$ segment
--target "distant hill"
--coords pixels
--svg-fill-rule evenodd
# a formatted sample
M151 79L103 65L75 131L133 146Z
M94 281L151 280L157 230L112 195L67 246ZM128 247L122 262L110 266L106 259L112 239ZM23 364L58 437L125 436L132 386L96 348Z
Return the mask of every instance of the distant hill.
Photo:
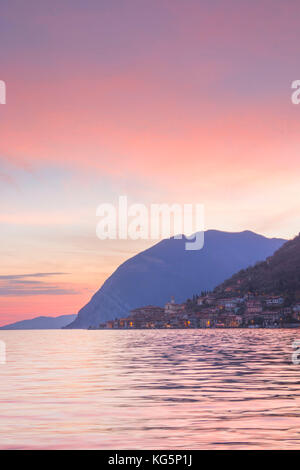
M64 316L52 317L42 316L31 319L21 321L11 324L0 327L1 330L17 330L50 329L61 329L67 325L75 319L76 315L62 315Z
M242 294L253 291L259 294L267 294L282 295L292 302L300 300L300 233L296 238L287 242L270 257L264 262L257 263L255 266L240 271L220 285L215 291L220 294L233 289L238 291Z
M75 320L68 328L87 328L91 326L96 327L101 323L111 319L127 316L131 309L150 304L162 306L174 295L177 302L182 302L193 295L199 293L203 290L212 290L219 284L236 272L272 255L285 241L281 239L269 239L249 231L238 233L233 233L210 230L205 233L205 241L203 249L198 251L189 251L185 250L186 239L166 239L126 261L108 278L100 289L92 298L88 304L81 309Z

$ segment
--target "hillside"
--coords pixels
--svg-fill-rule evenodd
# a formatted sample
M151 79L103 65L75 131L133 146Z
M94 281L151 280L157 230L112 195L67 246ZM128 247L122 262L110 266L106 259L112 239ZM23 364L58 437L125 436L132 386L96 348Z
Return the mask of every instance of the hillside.
M223 295L227 292L238 293L244 294L248 292L254 292L258 294L266 294L283 295L291 302L300 301L300 233L296 238L287 242L270 257L264 262L257 263L256 265L240 271L215 289L216 293Z
M48 329L60 329L64 327L68 324L75 319L76 315L62 315L64 316L53 317L41 316L31 319L21 321L11 324L6 325L0 328L0 329L5 330L30 330L37 329L35 330Z

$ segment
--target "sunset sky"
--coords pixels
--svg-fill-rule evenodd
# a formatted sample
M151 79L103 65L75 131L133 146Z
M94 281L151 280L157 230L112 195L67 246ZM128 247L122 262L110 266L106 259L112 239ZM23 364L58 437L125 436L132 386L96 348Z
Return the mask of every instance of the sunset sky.
M120 195L127 195L130 201L148 204L157 202L201 203L205 204L205 227L228 231L252 230L267 236L290 238L300 231L300 107L291 103L291 83L299 78L300 4L298 0L225 0L54 0L50 2L12 0L0 2L0 77L7 85L7 105L0 105L0 253L0 325L39 315L59 315L77 312L121 262L155 242L151 241L101 241L96 238L96 207L103 202L116 202Z

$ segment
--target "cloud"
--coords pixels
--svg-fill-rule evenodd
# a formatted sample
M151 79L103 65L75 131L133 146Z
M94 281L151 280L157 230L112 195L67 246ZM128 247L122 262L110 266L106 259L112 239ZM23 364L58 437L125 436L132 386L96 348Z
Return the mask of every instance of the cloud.
M64 275L69 273L59 272L49 272L47 273L34 273L26 274L6 275L0 275L0 280L11 280L29 278L40 278L57 275Z
M0 287L0 296L6 296L14 297L25 296L48 295L76 295L81 292L74 290L70 289L54 288L49 286L45 286L42 288L27 289L21 288L20 289L16 288L11 288L8 286L4 287Z
M33 296L40 295L75 295L81 292L69 287L66 288L58 286L54 284L44 282L38 279L53 276L67 274L60 272L52 272L50 273L36 273L24 274L4 275L0 275L0 297L7 297ZM32 278L34 279L27 279Z

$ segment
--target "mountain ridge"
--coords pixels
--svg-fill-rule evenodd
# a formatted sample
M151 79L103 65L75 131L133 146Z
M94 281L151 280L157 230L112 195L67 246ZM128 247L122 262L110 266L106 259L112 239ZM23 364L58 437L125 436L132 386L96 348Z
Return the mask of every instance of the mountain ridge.
M149 304L163 306L174 294L177 301L182 302L187 298L200 291L213 289L242 268L246 267L269 256L285 242L285 240L276 238L267 238L248 230L241 232L224 232L216 230L207 230L205 234L204 246L202 250L196 251L188 251L183 248L187 238L178 239L172 238L163 240L144 251L130 258L119 266L79 312L75 320L66 328L81 328L96 327L104 321L125 316L134 308Z
M76 315L63 315L55 317L45 316L40 316L29 319L22 320L14 323L5 325L0 328L0 330L15 330L38 329L60 329L68 325L72 321L76 318Z
M284 244L271 256L264 261L258 263L254 266L251 266L236 273L220 285L216 287L215 292L221 295L227 290L238 291L242 295L252 291L258 294L282 295L286 297L290 303L300 300L300 234L293 239L288 241Z

